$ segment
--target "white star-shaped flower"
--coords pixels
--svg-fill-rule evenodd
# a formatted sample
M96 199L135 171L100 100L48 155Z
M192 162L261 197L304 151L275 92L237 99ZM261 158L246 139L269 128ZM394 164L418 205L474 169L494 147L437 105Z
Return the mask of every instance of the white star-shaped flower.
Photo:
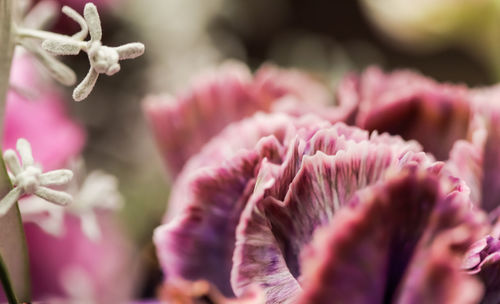
M89 94L93 88L98 78L99 74L113 75L120 70L119 60L130 59L136 58L144 53L144 45L141 43L130 43L116 47L110 47L102 45L102 31L100 19L95 5L91 3L86 3L83 17L68 7L63 7L63 12L81 25L83 34L76 38L87 36L85 29L88 29L90 36L90 41L82 41L73 37L63 37L56 39L48 39L42 42L42 47L49 52L55 55L77 55L81 50L88 54L90 65L90 69L87 75L75 89L73 93L73 98L77 101L85 99Z
M62 63L51 56L54 55L77 55L82 51L87 53L90 64L90 70L82 81L73 91L73 97L75 101L80 101L86 98L92 90L98 78L99 74L105 74L110 76L116 73L120 70L119 60L135 58L143 54L145 49L144 44L136 42L126 44L116 47L109 47L101 44L102 32L100 19L95 5L91 3L86 3L83 16L68 6L62 7L62 12L79 24L81 30L72 36L65 35L29 28L33 22L26 22L16 28L17 38L17 42L30 52L36 55L39 60L47 67L53 77L65 85L72 85L76 82L76 77L73 71ZM31 40L34 38L42 40L41 48ZM90 39L87 41L83 40L90 34ZM42 12L49 11L49 8L42 10ZM43 15L37 14L38 10L32 15ZM30 21L34 18L26 18ZM41 1L44 3L48 1Z
M17 142L17 149L21 158L22 165L17 156L15 151L8 149L4 154L4 160L6 165L9 170L9 176L14 187L4 198L0 200L0 216L4 215L23 195L35 195L47 201L58 205L65 206L72 202L72 196L64 192L48 188L48 186L60 186L68 184L73 175L72 171L64 169L56 170L43 173L41 169L35 165L30 144L27 140L21 138Z

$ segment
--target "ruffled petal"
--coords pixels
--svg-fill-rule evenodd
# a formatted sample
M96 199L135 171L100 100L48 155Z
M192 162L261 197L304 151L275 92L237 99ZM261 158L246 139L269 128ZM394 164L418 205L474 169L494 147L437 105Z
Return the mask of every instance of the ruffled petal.
M163 96L150 96L143 101L143 108L162 154L171 172L175 175L179 172L188 158L198 152L205 143L230 123L250 115L259 110L264 110L268 107L252 96L251 83L251 74L245 66L238 64L226 64L217 71L204 74L195 81L191 90L176 98Z
M279 142L285 147L297 136L304 138L310 138L318 129L329 127L331 124L314 116L307 115L300 118L295 118L281 113L269 114L258 113L251 117L230 125L203 147L202 151L188 161L176 180L171 193L169 201L169 206L165 220L167 221L172 218L177 214L194 199L191 197L190 184L196 177L196 172L204 170L217 168L222 164L233 158L240 153L246 153L243 151L253 150L261 138L272 135ZM280 158L284 158L286 152L284 148L279 150ZM278 154L272 157L267 156L271 161L278 156Z
M460 257L464 254L467 247L478 234L478 215L471 213L465 195L456 192L446 195L440 187L440 182L434 173L413 167L398 174L357 194L354 200L353 208L344 209L337 213L330 225L316 232L312 243L305 251L302 258L303 272L301 279L304 291L297 303L472 303L463 299L477 298L478 286L460 274ZM462 230L460 236L457 240L455 232L452 239L447 236L458 227ZM439 274L438 269L446 272Z
M179 97L151 96L144 100L143 107L147 119L156 138L157 143L169 168L173 175L177 175L189 158L199 152L206 143L229 124L250 116L259 111L285 113L292 116L299 117L309 113L331 122L344 121L351 116L354 109L353 100L335 105L332 91L320 82L306 74L298 71L281 69L271 66L263 66L253 78L247 67L241 64L229 63L224 65L218 70L204 75L194 82L191 89Z
M296 159L297 155L290 154L292 150L286 152L282 144L292 141L286 133L298 134L308 138L321 127L329 124L315 117L305 117L297 119L281 114L258 115L230 126L206 145L202 151L188 162L173 188L169 205L171 214L164 220L168 223L155 230L155 241L161 265L165 273L167 281L179 278L191 280L206 279L226 295L232 295L229 279L235 240L235 231L241 213L251 193L256 189L262 187L262 178L256 177L259 167L292 162L283 159ZM294 174L290 173L290 182Z
M283 303L293 300L300 292L301 288L296 278L300 276L301 270L298 257L303 247L308 243L316 229L327 224L341 207L346 205L356 191L383 178L384 174L391 168L395 169L408 162L420 161L418 157L413 157L406 154L418 155L419 147L408 144L392 145L382 144L389 138L374 136L370 142L366 131L354 132L358 129L339 124L329 129L319 131L306 143L296 145L288 150L297 150L298 156L292 157L290 162L285 161L283 165L266 184L268 189L257 189L252 196L241 218L236 237L237 243L233 259L233 266L231 278L233 289L237 295L242 293L253 284L258 284L266 294L267 303ZM273 176L265 172L264 165L260 170L260 175ZM317 152L316 148L321 148L333 155ZM313 156L303 155L310 152ZM301 150L302 145L308 148Z
M377 68L370 68L360 76L358 91L359 107L356 124L364 129L400 135L407 140L414 139L421 143L426 151L433 153L436 158L440 160L447 159L449 151L456 140L466 138L470 109L467 87L463 86L457 86L438 83L412 72L406 71L399 71L389 74L385 74Z
M482 281L485 291L481 303L486 304L498 304L500 297L500 239L490 236L486 236L486 237L478 241L471 246L464 261L463 268L470 274L474 275Z
M254 172L264 156L255 151L250 151L234 158L229 162L217 168L203 170L197 174L190 186L191 197L184 209L174 220L156 229L154 238L159 258L167 280L174 280L178 278L189 280L205 279L213 284L226 295L233 295L229 282L229 275L231 267L231 259L234 248L235 229L241 213L252 191L255 184ZM279 147L273 147L276 141L263 139L267 146L265 150L272 150Z
M500 213L500 180L499 176L500 168L500 111L493 107L488 106L480 107L474 114L474 118L470 125L470 139L457 141L450 152L450 158L447 163L447 165L451 172L465 181L471 190L471 198L473 202L489 213L492 220L496 218Z
M256 72L254 83L254 88L256 96L270 105L270 111L275 112L282 112L294 116L300 116L306 114L313 114L326 120L331 122L346 121L351 117L355 107L352 99L340 100L344 102L335 104L333 92L319 81L307 74L298 70L290 69L281 69L271 65L265 65Z

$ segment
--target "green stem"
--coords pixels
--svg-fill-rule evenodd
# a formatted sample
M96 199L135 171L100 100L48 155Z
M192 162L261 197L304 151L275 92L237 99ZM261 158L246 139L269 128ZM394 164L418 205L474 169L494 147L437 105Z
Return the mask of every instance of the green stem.
M30 292L29 263L26 240L21 217L17 202L4 216L0 217L0 280L9 303L30 302ZM13 22L14 0L0 0L0 143L3 143L6 102L9 83L10 72L16 39L13 27ZM4 197L12 188L2 157L0 155L0 197Z
M14 304L19 303L17 299L11 283L7 268L3 260L0 255L0 270L1 268L0 275L0 279L2 283L2 286L4 290L6 297L9 303L10 304Z
M13 0L0 0L0 123L0 141L3 137L3 124L5 113L5 105L7 92L9 84L9 79L11 63L15 44L12 25L13 11Z

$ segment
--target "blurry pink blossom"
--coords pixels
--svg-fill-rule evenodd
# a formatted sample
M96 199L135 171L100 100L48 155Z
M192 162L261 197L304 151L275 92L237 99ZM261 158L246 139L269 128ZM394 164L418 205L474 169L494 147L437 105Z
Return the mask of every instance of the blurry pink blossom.
M63 97L52 85L43 82L32 59L28 54L18 52L15 57L13 64L11 76L11 84L15 90L8 91L3 146L4 150L14 148L18 138L25 138L31 143L35 159L47 170L64 167L69 160L80 154L85 142L85 133L82 127L70 119L63 103Z
M71 301L86 303L100 303L123 302L131 295L133 278L130 260L132 252L132 247L117 223L113 221L113 213L104 210L121 204L116 191L116 179L108 175L94 173L92 180L80 174L75 178L74 189L70 189L75 200L69 209L60 207L37 204L36 197L25 197L20 202L29 249L33 296L34 300L47 300L64 303ZM17 52L13 61L11 79L11 89L8 94L3 149L14 147L18 137L26 138L32 145L35 160L46 169L68 167L73 159L79 156L85 143L85 133L83 128L69 117L64 105L64 98L50 82L45 83L41 73L36 68L34 60L26 53Z
M72 215L66 215L64 220L65 232L62 237L55 237L47 233L36 225L31 223L24 224L30 253L30 258L33 298L37 300L54 301L59 298L62 304L72 300L78 303L123 303L131 297L134 267L130 261L132 249L130 244L119 229L117 223L113 222L107 214L101 214L99 223L103 237L98 241L90 240L81 229L79 219Z

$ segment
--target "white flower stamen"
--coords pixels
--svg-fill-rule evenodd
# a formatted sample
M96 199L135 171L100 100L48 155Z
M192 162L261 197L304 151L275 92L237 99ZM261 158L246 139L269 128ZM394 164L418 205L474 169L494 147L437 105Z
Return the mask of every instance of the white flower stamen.
M39 30L35 30L21 27L16 30L18 37L19 44L26 46L26 39L36 38L43 40L41 49L34 49L29 43L27 48L38 55L56 78L56 79L67 85L72 82L58 74L68 74L67 69L63 69L58 73L62 66L54 63L55 59L48 58L44 53L46 51L53 55L77 55L82 51L87 53L90 64L90 69L87 75L77 87L73 90L73 97L75 101L80 101L86 98L92 90L98 78L99 74L105 74L110 76L116 73L120 70L119 60L136 58L144 53L144 45L141 43L130 43L116 47L110 47L102 45L102 29L96 6L91 3L86 3L84 10L84 17L69 7L64 6L62 12L79 24L81 28L79 32L71 36L63 35ZM89 33L91 40L83 41Z
M48 188L48 186L58 186L68 184L73 176L72 171L64 169L56 170L43 173L41 169L36 166L32 154L31 147L28 141L22 138L17 141L17 149L21 158L20 163L15 151L8 149L4 154L5 163L10 172L11 181L14 187L4 198L0 200L0 216L4 215L23 194L35 195L47 201L58 205L65 206L72 202L72 196L64 192Z

